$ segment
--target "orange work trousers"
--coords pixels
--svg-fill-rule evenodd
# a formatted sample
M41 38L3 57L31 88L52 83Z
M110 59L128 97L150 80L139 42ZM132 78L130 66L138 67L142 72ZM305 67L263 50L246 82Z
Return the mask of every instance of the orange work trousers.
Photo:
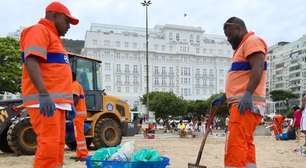
M48 117L41 115L39 108L28 108L26 109L29 114L31 121L33 129L37 136L36 139L37 143L37 147L35 155L34 168L54 168L63 166L64 160L65 135L65 110L56 109L52 117Z
M75 137L77 146L76 153L76 157L81 158L86 158L88 155L88 151L86 143L86 141L84 133L84 122L86 118L86 116L84 115L77 115L74 120L73 122L74 124Z
M282 134L283 132L282 124L274 123L272 127L273 129L274 135L276 136L278 134Z
M225 152L224 163L225 167L235 167L242 168L256 166L256 161L255 146L253 142L253 134L257 126L260 122L262 118L261 116L251 112L247 111L242 115L241 115L237 106L233 104L230 108L230 115L225 147Z

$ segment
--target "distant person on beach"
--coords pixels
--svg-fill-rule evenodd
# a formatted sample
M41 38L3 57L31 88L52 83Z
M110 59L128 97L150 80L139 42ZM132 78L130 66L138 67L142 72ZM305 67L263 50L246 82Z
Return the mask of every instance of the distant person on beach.
M306 110L305 106L306 102L306 95L304 94L302 102L302 108L303 110L300 124L300 128L302 133L304 133L305 137L305 141L304 146L306 146Z
M292 127L295 129L296 135L296 139L299 140L300 138L300 126L302 114L302 112L300 108L301 107L296 106L293 108L294 112L294 118L292 123Z
M273 126L272 124L273 131L275 136L277 137L278 133L279 134L282 134L283 132L283 125L285 120L285 116L282 115L282 114L278 114L274 116L273 119ZM279 138L277 138L275 138L277 139Z

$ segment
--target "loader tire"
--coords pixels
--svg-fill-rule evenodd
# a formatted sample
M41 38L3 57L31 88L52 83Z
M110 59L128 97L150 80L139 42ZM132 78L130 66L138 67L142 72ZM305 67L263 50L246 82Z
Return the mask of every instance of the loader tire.
M9 127L7 127L7 128L3 130L2 134L0 136L0 145L1 143L0 148L0 150L5 153L11 153L13 152L11 148L9 147L7 139L7 132Z
M118 145L121 143L122 136L122 132L120 128L120 126L118 122L110 118L106 118L102 119L102 118L98 120L94 128L94 133L93 142L95 149L97 149L103 147L110 147Z
M34 155L36 150L37 145L36 142L36 135L33 130L31 125L30 118L22 118L13 122L11 126L9 128L7 137L8 143L10 147L14 152L15 154L20 155Z

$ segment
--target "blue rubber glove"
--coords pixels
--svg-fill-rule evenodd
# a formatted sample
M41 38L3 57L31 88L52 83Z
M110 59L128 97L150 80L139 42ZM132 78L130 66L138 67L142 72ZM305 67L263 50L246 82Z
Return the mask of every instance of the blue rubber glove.
M67 111L67 119L72 121L75 117L76 115L76 110L74 106L72 104L71 109L71 111Z
M50 97L51 96L47 93L43 93L39 94L39 105L40 113L45 116L49 117L53 116L54 112L56 108L55 104L54 103Z
M224 103L226 99L224 93L223 95L216 98L212 101L212 106L216 106L220 105Z
M244 95L241 99L238 106L240 113L241 114L243 115L244 114L246 110L254 111L253 100L251 92L247 91L246 91Z

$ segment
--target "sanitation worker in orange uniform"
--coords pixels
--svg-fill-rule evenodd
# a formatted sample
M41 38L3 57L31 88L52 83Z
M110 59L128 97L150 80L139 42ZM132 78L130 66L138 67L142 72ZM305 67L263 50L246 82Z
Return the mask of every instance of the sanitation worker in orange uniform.
M253 134L257 125L260 123L265 110L266 104L265 98L266 94L266 86L267 50L268 48L264 40L253 33L248 31L243 20L236 17L230 17L224 24L224 32L227 39L234 51L232 58L232 64L227 76L226 87L225 91L230 114L228 129L225 148L225 156L224 161L225 167L232 168L256 168L255 146L253 142Z
M73 79L72 87L73 93L74 104L76 108L76 116L73 121L74 126L74 130L77 147L76 150L76 157L71 157L71 159L74 159L78 161L85 161L87 156L88 156L88 151L84 134L84 123L86 119L87 115L85 96L83 88L80 83L76 80L76 75L73 71L72 75Z
M275 137L277 134L282 134L283 132L283 125L285 120L285 116L284 116L280 114L276 115L273 117L273 128L272 126L274 133Z
M62 4L58 2L53 2L46 7L45 18L40 20L37 24L25 28L21 34L20 41L20 48L22 52L22 58L23 62L22 69L22 90L23 102L30 117L33 128L37 136L37 147L34 164L34 168L59 168L63 166L64 160L65 130L65 112L69 110L68 117L72 119L75 113L73 104L72 91L72 79L71 70L67 53L59 36L64 36L70 27L70 23L74 25L78 24L79 20L71 16L70 11Z

